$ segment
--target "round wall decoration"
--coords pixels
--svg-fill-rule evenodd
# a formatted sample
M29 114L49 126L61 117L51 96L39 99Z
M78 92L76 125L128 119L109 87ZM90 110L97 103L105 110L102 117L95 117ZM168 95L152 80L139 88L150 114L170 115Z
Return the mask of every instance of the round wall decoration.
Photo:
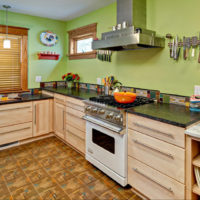
M48 31L44 32L42 32L40 36L40 39L43 44L47 46L54 46L58 41L58 37L55 33Z

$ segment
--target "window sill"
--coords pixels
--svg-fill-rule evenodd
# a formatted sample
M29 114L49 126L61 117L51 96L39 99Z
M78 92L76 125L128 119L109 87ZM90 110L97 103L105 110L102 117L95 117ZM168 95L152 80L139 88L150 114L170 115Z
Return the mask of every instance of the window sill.
M96 51L91 52L87 53L72 54L69 55L69 60L73 60L84 59L95 59L96 57Z

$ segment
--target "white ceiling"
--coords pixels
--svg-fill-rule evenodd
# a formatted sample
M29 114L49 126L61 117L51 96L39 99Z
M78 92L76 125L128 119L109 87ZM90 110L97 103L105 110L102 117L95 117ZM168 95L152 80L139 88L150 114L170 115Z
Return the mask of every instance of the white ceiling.
M9 5L12 7L9 11L37 16L53 19L66 21L64 20L70 20L72 19L83 15L94 10L101 8L110 4L116 1L117 0L0 0L0 8L2 11L2 5Z

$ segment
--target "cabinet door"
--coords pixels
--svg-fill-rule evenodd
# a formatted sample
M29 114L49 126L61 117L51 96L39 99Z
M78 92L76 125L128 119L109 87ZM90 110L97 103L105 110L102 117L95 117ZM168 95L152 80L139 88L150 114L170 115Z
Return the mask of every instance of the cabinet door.
M42 101L37 101L33 102L33 124L34 129L33 132L33 136L38 136L46 134L50 132L51 127L50 124L52 115L51 117L51 115L52 113L50 109L51 109L50 102L49 100L40 100Z
M65 131L65 106L59 103L55 102L54 107L54 124L55 134L64 139Z

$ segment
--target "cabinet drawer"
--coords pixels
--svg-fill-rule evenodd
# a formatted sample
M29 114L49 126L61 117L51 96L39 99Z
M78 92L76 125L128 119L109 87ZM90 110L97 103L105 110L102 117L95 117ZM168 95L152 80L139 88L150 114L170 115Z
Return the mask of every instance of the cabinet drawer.
M85 114L83 114L85 113L80 111L67 106L66 109L67 114L72 115L76 117L82 118Z
M21 103L5 105L0 106L0 127L8 126L22 123L31 122L32 120L32 102L27 102L29 103Z
M68 124L71 126L72 126L78 129L83 132L85 132L86 124L85 120L79 118L74 116L67 113L66 114L66 126L67 128Z
M161 172L173 178L182 183L186 182L185 181L185 150L183 150L183 149L159 140L129 129L128 132L128 155L133 157L148 165Z
M144 194L147 197L154 200L176 200L180 199L181 200L185 199L185 186L182 184L167 176L162 174L159 172L140 162L128 156L128 183L137 190Z
M84 112L84 104L82 100L74 99L76 98L67 97L66 100L66 106L67 106L79 111Z
M55 102L61 103L61 104L65 105L66 96L58 94L54 94L54 98Z
M32 122L27 123L21 124L6 127L0 128L0 145L9 143L13 142L18 141L32 137Z
M176 145L180 147L185 148L185 139L184 128L177 127L172 125L153 120L143 117L131 114L128 114L128 128L131 129L135 130L137 131L151 136L162 140L172 144Z
M66 136L65 138L68 143L78 150L84 154L85 154L85 141L82 139L78 137L70 132L66 131Z
M69 132L75 135L83 140L85 140L85 135L86 133L68 124L67 125L67 126L66 128L67 132Z

